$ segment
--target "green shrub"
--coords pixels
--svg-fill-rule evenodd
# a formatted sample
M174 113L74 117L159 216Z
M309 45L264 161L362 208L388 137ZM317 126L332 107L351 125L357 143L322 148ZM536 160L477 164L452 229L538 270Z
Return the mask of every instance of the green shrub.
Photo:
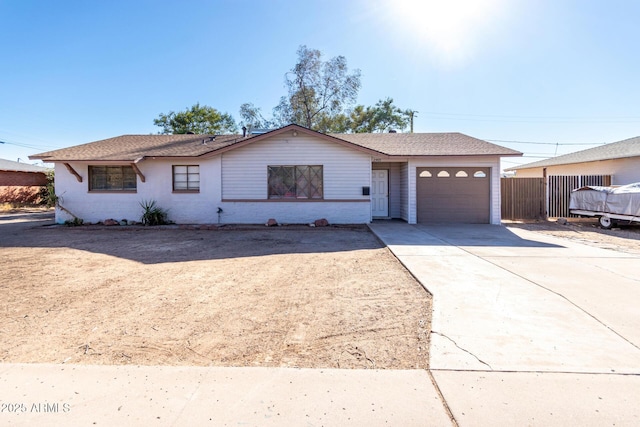
M143 209L143 213L141 217L141 223L144 225L161 225L168 224L168 212L157 205L156 201L152 200L139 202Z
M55 192L55 186L54 184L55 180L54 175L54 171L50 171L46 173L47 183L41 188L40 193L40 203L48 207L55 207L58 201L58 197Z
M83 225L83 219L76 217L75 216L73 220L65 220L64 224L69 227L72 227L79 226Z

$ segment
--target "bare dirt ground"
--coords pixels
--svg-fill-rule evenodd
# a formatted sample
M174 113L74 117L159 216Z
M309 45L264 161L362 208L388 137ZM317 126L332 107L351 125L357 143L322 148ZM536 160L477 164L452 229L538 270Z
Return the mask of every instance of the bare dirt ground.
M504 221L505 226L525 229L548 235L576 241L589 245L623 252L640 254L640 224L636 225L622 225L609 230L602 229L598 224L598 220L589 218L569 218L567 224L563 225L554 220L531 222L512 222Z
M0 362L228 366L264 366L403 369L428 367L431 297L365 227L317 228L296 227L232 229L228 231L86 226L80 227L42 226L51 222L51 213L0 214Z

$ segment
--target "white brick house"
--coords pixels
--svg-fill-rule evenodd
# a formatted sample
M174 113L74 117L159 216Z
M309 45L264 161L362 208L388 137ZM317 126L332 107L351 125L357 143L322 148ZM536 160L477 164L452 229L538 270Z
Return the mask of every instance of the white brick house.
M127 135L30 156L55 165L56 192L63 207L56 210L56 222L72 218L69 212L87 222L98 222L109 218L138 220L141 215L140 201L153 200L169 212L169 219L181 224L262 223L272 217L283 223L307 223L323 217L331 223L367 223L376 218L398 218L410 222L461 222L500 223L500 156L521 156L519 152L458 133L402 134L322 134L294 124L259 135Z

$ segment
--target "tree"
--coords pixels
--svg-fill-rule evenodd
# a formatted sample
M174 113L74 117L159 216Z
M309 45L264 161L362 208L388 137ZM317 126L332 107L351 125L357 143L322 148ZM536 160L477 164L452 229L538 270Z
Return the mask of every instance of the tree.
M385 132L391 130L403 130L411 123L416 112L411 110L403 110L393 104L393 99L388 97L384 100L380 100L372 107L365 107L362 105L357 105L351 112L349 119L349 130L355 133L362 133Z
M251 103L245 103L240 106L240 115L241 119L240 126L242 127L246 127L249 133L254 129L268 128L272 126L272 122L264 118L261 113L260 108L256 107Z
M298 62L285 76L285 85L289 94L282 97L278 106L274 108L274 118L277 124L284 125L291 123L298 124L317 131L326 132L333 118L344 112L345 108L355 102L360 86L360 70L355 70L349 75L346 59L342 56L335 57L326 62L322 61L322 53L318 50L308 48L303 45L298 48Z
M207 106L201 106L198 102L189 109L177 113L172 111L167 114L160 114L153 124L162 128L161 134L184 134L188 133L203 134L228 134L237 132L237 126L232 116L226 113L221 113L214 108Z

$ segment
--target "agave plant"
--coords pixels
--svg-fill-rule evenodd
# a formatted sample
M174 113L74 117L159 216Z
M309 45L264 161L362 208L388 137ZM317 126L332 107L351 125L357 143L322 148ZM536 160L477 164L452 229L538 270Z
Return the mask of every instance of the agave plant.
M167 224L168 222L167 218L168 212L158 206L155 200L141 201L140 204L143 210L143 213L141 217L141 223L144 225L151 225L149 226Z

